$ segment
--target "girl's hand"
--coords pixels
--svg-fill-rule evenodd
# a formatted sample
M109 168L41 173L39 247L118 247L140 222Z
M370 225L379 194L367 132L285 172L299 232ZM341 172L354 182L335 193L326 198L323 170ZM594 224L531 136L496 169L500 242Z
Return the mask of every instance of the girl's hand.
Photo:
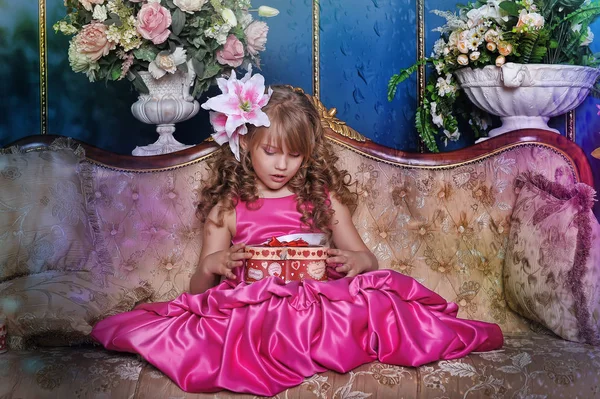
M243 266L245 260L251 258L252 254L248 252L245 252L245 244L241 243L232 246L225 250L219 251L212 254L208 255L203 263L205 264L205 272L214 275L224 276L229 279L235 279L235 275L231 270L237 267Z
M378 269L377 268L377 263L373 261L374 255L369 251L354 251L331 248L326 252L331 256L326 259L326 263L329 265L336 264L342 264L336 268L335 271L342 273L346 273L346 277L353 277L364 272Z

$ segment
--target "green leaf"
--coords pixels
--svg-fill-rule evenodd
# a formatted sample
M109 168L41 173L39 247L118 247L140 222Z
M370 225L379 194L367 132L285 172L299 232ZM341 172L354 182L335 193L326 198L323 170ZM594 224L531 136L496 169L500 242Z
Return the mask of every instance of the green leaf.
M131 82L134 87L139 94L149 94L149 91L147 87L141 78L138 72L134 70L130 69L129 73L128 74L128 78Z
M139 60L143 60L148 62L152 62L157 57L158 53L154 47L150 46L142 46L139 48L134 50L133 53L135 58Z
M195 57L191 59L193 68L197 76L202 77L204 74L205 68L205 64L200 60L196 57Z
M188 73L188 67L187 63L182 63L183 64L179 64L177 67L178 70L184 72L184 73Z
M214 63L213 63L206 66L204 72L201 76L202 76L202 79L206 79L211 78L218 74L221 70L221 68L218 64Z
M181 38L172 32L171 33L168 38L168 40L174 41L178 43L179 45L183 46L183 42Z
M503 2L499 4L499 7L507 13L508 15L518 17L520 12L520 10L524 8L522 5L519 5L512 1L503 1Z
M173 14L172 12L172 22L171 26L172 32L175 35L179 35L183 29L186 21L186 17L185 12L181 11L181 9L177 8L176 8L174 12Z
M189 38L188 37L188 42L190 42L194 47L199 48L206 48L207 46L204 40L201 36L195 36L197 37Z
M111 70L110 75L110 79L114 81L118 80L121 77L122 69L121 65L115 65Z

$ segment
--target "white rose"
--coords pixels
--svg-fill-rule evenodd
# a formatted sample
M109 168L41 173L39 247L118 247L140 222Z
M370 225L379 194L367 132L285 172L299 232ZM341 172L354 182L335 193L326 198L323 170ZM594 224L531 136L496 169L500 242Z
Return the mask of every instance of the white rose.
M486 44L486 47L489 51L494 52L496 50L497 46L494 42L490 42Z
M459 34L457 31L453 31L450 35L448 45L451 46L456 46L458 42L459 38Z
M467 55L466 54L462 54L458 56L457 61L459 65L465 66L469 64L469 59Z
M190 14L200 11L205 4L206 4L208 0L173 0L173 2L180 10Z
M479 59L480 55L480 52L477 51L470 53L469 57L471 61L475 61Z
M172 54L167 51L162 51L156 56L155 60L150 63L148 67L148 70L152 75L155 79L159 79L164 76L167 72L173 74L177 71L177 66L186 62L187 55L186 54L186 50L181 47L177 47Z
M501 55L506 56L510 55L512 53L513 49L513 48L512 44L505 42L501 42L499 43L498 44L498 51Z
M460 40L457 44L457 48L461 53L466 54L469 52L469 43L465 40Z
M500 55L496 58L495 63L495 65L498 67L500 67L505 64L506 60L504 56Z
M529 24L534 27L538 29L543 27L545 22L544 18L541 14L533 12L529 13Z
M498 40L499 36L498 32L496 30L492 29L491 29L487 31L484 36L484 40L487 42L495 42Z

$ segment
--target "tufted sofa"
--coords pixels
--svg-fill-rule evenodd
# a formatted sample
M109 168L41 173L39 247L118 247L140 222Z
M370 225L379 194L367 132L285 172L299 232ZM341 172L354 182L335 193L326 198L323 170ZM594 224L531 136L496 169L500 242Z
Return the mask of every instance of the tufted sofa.
M105 316L130 309L142 301L169 301L185 291L202 247L202 227L194 214L197 191L207 173L205 161L218 148L210 141L174 154L144 158L116 155L66 138L31 135L0 152L0 249L0 313L7 319L9 351L0 355L0 398L231 398L251 396L226 392L215 394L186 394L150 364L135 355L109 352L91 342L88 335L93 323ZM561 187L573 187L578 181L592 185L592 172L580 148L563 137L546 131L527 130L512 132L459 151L441 154L408 154L373 144L322 109L329 140L340 158L339 163L352 174L359 201L352 217L364 241L378 257L381 267L408 274L459 306L459 316L498 323L506 335L503 349L410 369L373 362L342 375L330 371L307 378L302 384L278 395L282 398L464 398L585 398L600 397L600 347L584 343L584 336L568 341L556 335L556 326L537 317L526 318L522 298L507 298L507 252L516 260L515 246L526 223L515 233L513 212L527 210L519 201L522 176L534 173ZM591 312L591 326L598 326L598 315ZM600 238L593 235L591 245L599 245ZM547 212L549 220L560 215Z

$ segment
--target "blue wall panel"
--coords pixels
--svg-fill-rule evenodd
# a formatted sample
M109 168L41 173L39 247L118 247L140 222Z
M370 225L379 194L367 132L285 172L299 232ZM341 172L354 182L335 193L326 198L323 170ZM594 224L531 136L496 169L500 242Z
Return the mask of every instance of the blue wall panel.
M6 144L26 135L36 134L40 133L39 58L38 3L34 1L16 2L9 0L0 0L0 65L0 137L0 144Z
M416 106L416 75L406 82L392 102L387 101L387 83L391 75L416 62L416 0L355 0L351 1L337 0L328 0L321 3L321 100L327 108L338 108L338 116L356 130L378 143L409 151L417 151L418 141L415 135L413 119Z

